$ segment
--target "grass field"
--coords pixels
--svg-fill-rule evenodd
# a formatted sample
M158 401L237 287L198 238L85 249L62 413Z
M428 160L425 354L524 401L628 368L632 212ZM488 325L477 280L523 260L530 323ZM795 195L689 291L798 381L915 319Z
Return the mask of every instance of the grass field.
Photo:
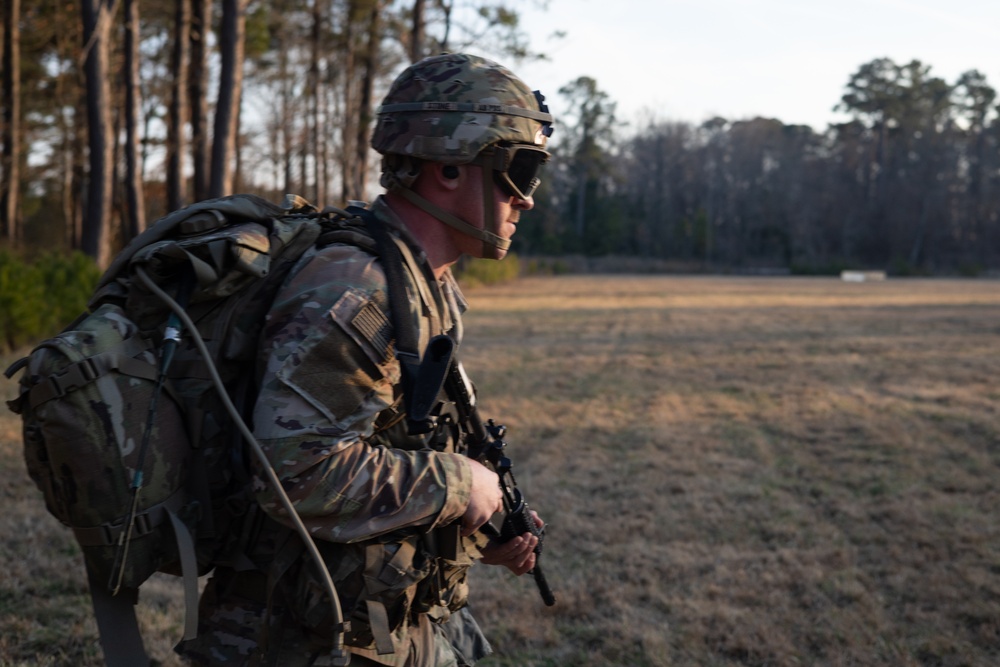
M518 481L550 525L543 562L559 601L554 608L543 607L528 576L518 581L484 566L474 576L474 607L498 651L483 667L574 666L994 666L1000 662L1000 282L908 279L855 285L826 278L544 277L472 291L464 356L487 414L505 422ZM22 468L16 422L0 417L3 502L0 592L0 665L99 665L96 635L72 540L47 514ZM165 664L175 664L169 650L180 634L181 612L176 582L164 577L145 592L140 611L152 651Z

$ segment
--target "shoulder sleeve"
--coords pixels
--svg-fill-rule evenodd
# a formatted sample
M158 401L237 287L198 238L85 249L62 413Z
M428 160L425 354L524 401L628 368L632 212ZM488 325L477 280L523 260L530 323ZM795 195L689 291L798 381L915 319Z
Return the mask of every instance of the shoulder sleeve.
M312 532L324 539L343 542L365 539L404 528L443 525L461 517L468 503L471 481L469 463L462 456L431 451L403 451L366 444L378 414L392 404L399 379L399 365L391 353L392 330L386 314L385 278L375 258L356 248L335 246L313 255L280 292L269 315L262 350L264 373L254 415L254 430L285 489ZM287 518L268 485L257 482L258 498L265 510L280 520Z

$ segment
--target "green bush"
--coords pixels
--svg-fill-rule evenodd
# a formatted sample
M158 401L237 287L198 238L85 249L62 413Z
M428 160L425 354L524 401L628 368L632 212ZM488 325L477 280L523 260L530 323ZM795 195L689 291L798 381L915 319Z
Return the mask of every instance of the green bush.
M959 263L957 269L958 275L963 277L974 278L981 277L985 271L983 265L977 262L972 262L967 261Z
M461 262L455 269L455 275L463 287L470 287L508 282L516 279L520 276L521 270L520 263L516 254L509 254L501 261L485 259L467 259Z
M0 348L11 350L34 342L57 333L85 310L89 298L100 276L100 271L90 258L78 252L71 254L47 253L32 263L7 250L0 250Z
M566 261L562 259L540 259L536 258L528 261L525 271L526 275L532 276L541 275L563 275L571 273L572 269Z
M55 333L70 323L84 311L102 273L92 259L80 252L75 252L69 255L61 254L50 254L39 264L48 296L48 306L51 310L51 318L46 324L47 332Z
M926 268L917 264L913 264L907 259L896 257L891 261L888 273L893 276L900 277L917 277L928 276L931 272Z
M42 301L43 288L38 271L7 250L0 250L0 344L10 350L27 342L41 330L42 309L36 306Z

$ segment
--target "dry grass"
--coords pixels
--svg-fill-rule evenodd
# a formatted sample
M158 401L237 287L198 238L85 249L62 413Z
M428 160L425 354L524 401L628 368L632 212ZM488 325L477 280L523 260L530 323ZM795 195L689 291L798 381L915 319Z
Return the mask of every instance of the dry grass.
M510 586L492 572L478 578L479 609L501 652L496 665L993 665L1000 659L1000 544L997 473L1000 456L1000 354L1000 284L987 282L913 281L858 285L823 279L599 278L540 281L474 292L467 356L484 396L485 407L506 420L522 486L551 523L546 567L561 600L555 609L545 609L533 597L529 581Z
M1000 664L1000 529L997 474L1000 463L1000 283L984 281L912 280L857 285L829 279L604 277L536 278L472 291L465 357L489 413L506 422L520 484L551 525L544 564L560 602L545 609L528 578L512 582L504 573L480 567L474 583L475 608L499 652L483 666L789 665L986 666ZM0 635L0 664L98 664L95 631L71 540L45 512L23 470L13 420L0 420L4 500ZM161 660L179 635L180 606L167 580L145 600L142 620Z

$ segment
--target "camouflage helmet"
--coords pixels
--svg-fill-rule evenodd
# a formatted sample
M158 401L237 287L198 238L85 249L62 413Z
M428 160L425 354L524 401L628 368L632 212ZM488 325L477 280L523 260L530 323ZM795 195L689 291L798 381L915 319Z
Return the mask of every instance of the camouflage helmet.
M424 59L410 66L395 80L377 112L377 124L370 141L374 149L384 155L398 155L448 164L470 163L486 147L499 142L544 146L552 130L552 118L541 94L532 91L513 73L495 62L469 54L444 54Z

